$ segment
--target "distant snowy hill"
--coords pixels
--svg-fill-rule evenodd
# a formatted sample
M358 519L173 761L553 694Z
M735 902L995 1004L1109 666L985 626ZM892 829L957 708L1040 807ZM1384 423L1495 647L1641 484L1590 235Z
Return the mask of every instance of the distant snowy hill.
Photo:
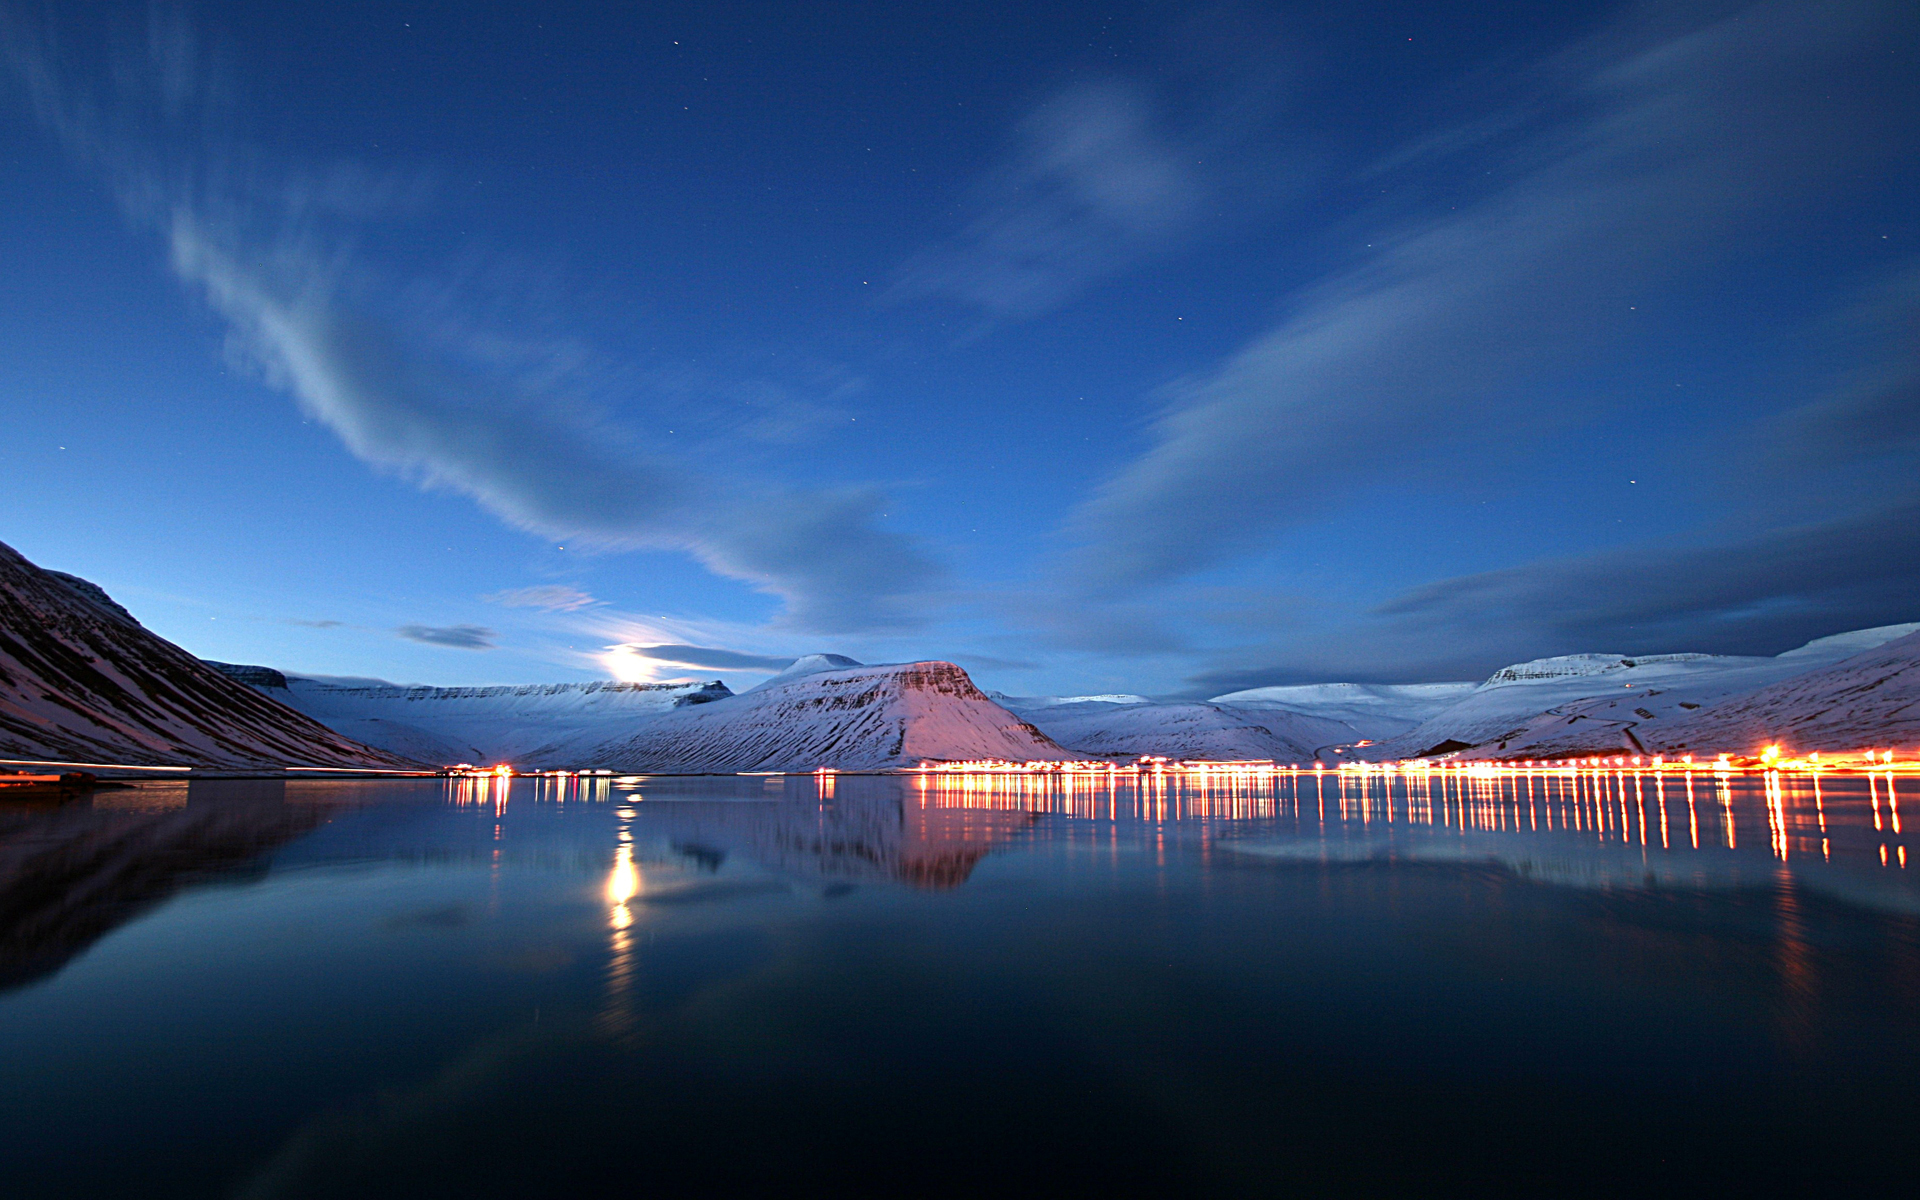
M671 773L814 770L823 766L852 771L911 766L923 760L1058 760L1071 757L1032 726L984 696L962 669L948 662L927 662L790 672L739 695L657 714L629 734L609 739L576 736L539 749L527 757L535 765Z
M1024 697L1009 696L998 692L987 692L990 698L1014 711L1025 712L1092 704L1119 705L1146 705L1155 703L1147 697L1126 693L1083 695L1079 696L1046 696Z
M863 666L858 660L836 654L817 653L801 656L787 667L764 682L748 690L757 690L803 676Z
M1920 623L1849 632L1818 640L1773 658L1684 654L1642 656L1583 654L1537 660L1504 668L1463 698L1428 718L1414 730L1369 749L1368 756L1386 760L1456 750L1478 758L1549 758L1585 754L1637 753L1674 740L1660 730L1717 704L1830 666L1860 652L1915 633Z
M631 732L639 722L674 708L724 699L734 694L721 683L636 684L610 681L483 687L424 687L365 681L330 681L285 674L265 667L212 663L213 667L302 712L337 732L410 758L436 764L518 762L536 748L567 739L607 740Z
M1156 703L1134 696L1070 698L1008 698L1008 706L1063 747L1090 756L1131 759L1149 755L1181 759L1224 761L1268 760L1296 762L1313 760L1317 748L1355 740L1357 735L1347 725L1274 708L1259 711L1205 703Z
M415 765L348 738L230 678L149 631L93 583L37 567L9 547L0 544L0 757L117 764L260 768L289 766L387 768Z
M1351 731L1342 741L1379 740L1404 734L1481 686L1472 682L1420 684L1372 684L1338 683L1268 687L1245 690L1214 697L1210 703L1254 710L1278 709L1301 716L1339 723Z

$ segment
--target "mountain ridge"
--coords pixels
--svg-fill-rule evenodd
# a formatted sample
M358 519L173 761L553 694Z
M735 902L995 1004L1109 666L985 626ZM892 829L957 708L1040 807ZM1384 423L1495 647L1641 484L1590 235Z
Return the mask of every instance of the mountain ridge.
M0 542L0 755L20 760L143 766L184 766L251 769L269 768L406 769L420 764L352 740L230 678L147 629L98 586L77 577L41 568Z

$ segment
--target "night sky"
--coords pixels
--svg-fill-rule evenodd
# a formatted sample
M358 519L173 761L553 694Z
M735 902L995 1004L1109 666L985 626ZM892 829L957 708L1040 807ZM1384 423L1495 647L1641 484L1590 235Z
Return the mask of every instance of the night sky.
M0 538L40 564L96 580L154 630L205 657L317 673L448 684L720 676L746 687L798 653L957 660L985 686L1017 694L1125 691L1198 697L1266 683L1475 679L1510 661L1576 651L1774 653L1823 634L1920 617L1920 5L1893 3L1157 5L195 3L0 3L0 418Z

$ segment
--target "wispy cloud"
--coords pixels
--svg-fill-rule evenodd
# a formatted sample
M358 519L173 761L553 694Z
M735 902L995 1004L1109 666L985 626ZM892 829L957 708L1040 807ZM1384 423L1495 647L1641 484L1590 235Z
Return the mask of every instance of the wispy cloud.
M1789 475L1841 467L1883 492L1889 482L1881 473L1862 470L1877 461L1895 466L1893 485L1911 485L1910 463L1920 446L1920 266L1915 266L1873 286L1859 302L1845 307L1829 325L1829 339L1840 342L1840 353L1858 364L1840 383L1811 402L1792 409L1764 428L1768 485Z
M1431 632L1446 629L1461 637L1576 646L1625 644L1628 652L1690 649L1768 654L1834 630L1920 619L1920 499L1909 498L1888 507L1835 520L1799 525L1724 544L1688 548L1639 546L1441 581L1413 591L1375 610L1382 616L1404 619Z
M648 548L686 551L713 571L783 599L782 625L828 633L915 623L940 570L913 538L877 526L884 498L874 489L807 487L694 473L638 433L600 417L569 384L577 345L519 346L461 315L456 297L429 281L392 281L355 252L354 225L371 195L395 202L412 193L404 180L372 187L371 174L347 168L314 172L287 166L231 137L232 105L189 28L162 15L152 23L145 62L119 64L111 94L78 83L84 76L53 54L51 38L7 14L0 42L35 114L82 160L110 178L133 215L166 236L174 269L229 324L235 349L371 466L468 496L511 525L540 535L609 550Z
M1288 317L1214 369L1178 385L1152 428L1153 447L1109 481L1073 516L1068 530L1083 546L1070 571L1081 583L1118 592L1184 577L1259 545L1267 535L1367 486L1371 473L1352 469L1355 462L1392 463L1395 474L1490 467L1514 452L1513 437L1542 421L1542 394L1594 348L1637 329L1636 305L1648 294L1737 251L1803 196L1914 140L1913 123L1884 100L1902 89L1898 65L1880 51L1890 33L1913 25L1911 7L1889 3L1758 3L1723 19L1675 32L1669 19L1621 26L1537 67L1538 92L1509 136L1499 121L1474 136L1505 183L1449 214L1376 229L1366 258L1291 300ZM1602 393L1583 400L1580 420L1602 420L1623 399Z
M1002 318L1022 319L1053 309L1089 288L1202 235L1233 227L1297 184L1305 172L1298 148L1275 136L1286 54L1263 18L1249 10L1218 9L1193 16L1169 42L1176 48L1154 86L1128 75L1110 74L1062 86L1037 104L1015 130L1003 157L975 186L964 204L972 214L963 227L905 263L889 294L899 299L945 296Z
M550 621L566 631L568 644L590 643L596 647L593 651L565 650L561 656L573 665L592 668L632 683L686 677L689 671L777 671L793 661L794 653L781 653L792 633L760 625L698 617L631 613L611 606L595 605L555 615Z
M1208 197L1205 179L1189 150L1172 142L1158 127L1152 103L1141 87L1119 79L1075 87L1049 99L1021 126L1018 152L977 190L977 216L948 242L927 250L906 265L895 290L900 296L947 295L1003 316L1026 317L1054 307L1088 285L1121 270L1188 230Z
M1246 687L1340 679L1368 682L1483 678L1501 666L1543 655L1587 651L1639 654L1687 651L1771 655L1833 632L1920 620L1920 499L1910 495L1877 509L1710 543L1642 544L1446 579L1411 590L1365 614L1319 618L1280 641L1223 654L1187 681L1193 694L1210 695Z
M647 645L629 644L614 648L621 652L667 664L700 669L773 673L784 669L795 661L794 656L770 656L706 647L673 644Z
M563 585L541 585L492 593L483 598L490 602L512 608L531 608L549 612L571 612L601 604L592 595L575 588Z
M431 645L474 650L485 650L494 648L495 631L486 627L465 624L443 627L409 624L394 630L403 639Z

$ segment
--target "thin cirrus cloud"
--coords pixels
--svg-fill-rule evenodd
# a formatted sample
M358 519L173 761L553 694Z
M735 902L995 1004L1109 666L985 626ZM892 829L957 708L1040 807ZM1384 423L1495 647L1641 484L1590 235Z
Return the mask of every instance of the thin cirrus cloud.
M494 648L495 631L487 627L463 624L444 627L409 624L395 629L396 635L407 640L429 645L472 650L486 650Z
M1911 480L1910 459L1920 444L1920 266L1913 266L1874 286L1859 303L1846 308L1832 324L1851 357L1863 363L1819 397L1784 414L1767 426L1763 470L1756 474L1770 488L1783 478L1812 469L1844 467L1849 475L1884 493L1889 481L1871 465L1891 464L1894 487Z
M1089 285L1114 274L1186 233L1209 198L1208 186L1191 153L1158 128L1157 114L1145 90L1122 79L1069 88L1041 105L1019 128L1016 151L976 189L976 216L950 240L921 253L904 267L894 292L903 297L946 295L1004 317L1026 317L1051 309Z
M941 570L914 539L876 527L885 499L876 490L733 482L697 474L650 450L644 439L594 415L565 388L570 348L502 355L500 339L449 314L456 303L419 304L432 287L394 285L351 252L352 221L366 213L332 202L338 171L302 174L235 146L215 151L232 109L183 23L155 17L146 62L110 72L122 92L105 103L63 73L49 39L0 9L0 45L36 116L83 162L107 174L132 215L165 235L174 269L228 324L236 349L367 464L429 487L458 491L517 529L609 550L652 549L686 552L711 570L783 600L777 625L819 633L918 624ZM438 307L432 322L406 315Z
M1732 653L1772 653L1838 628L1875 626L1913 620L1915 587L1920 581L1920 500L1910 496L1896 504L1863 514L1780 529L1725 544L1688 549L1635 547L1468 576L1424 586L1378 608L1379 614L1438 629L1535 631L1550 640L1580 645L1629 641L1628 651L1701 650Z
M1539 66L1540 93L1515 120L1486 122L1471 144L1512 133L1494 153L1507 183L1453 213L1377 231L1370 256L1294 298L1288 317L1213 369L1177 385L1151 429L1152 446L1081 505L1066 527L1079 546L1066 575L1080 587L1115 593L1183 578L1262 545L1270 534L1367 485L1353 461L1393 462L1399 472L1484 467L1513 451L1507 434L1539 419L1539 384L1630 328L1634 299L1730 254L1803 198L1914 139L1887 95L1901 86L1883 46L1914 23L1909 6L1869 3L1763 3L1681 32L1629 22ZM1581 416L1599 420L1622 399L1598 394Z
M1167 37L1155 85L1113 73L1058 88L1018 124L1001 159L974 185L964 205L973 214L960 229L906 261L888 294L894 299L948 298L1002 319L1026 319L1056 308L1104 281L1263 210L1300 181L1306 171L1299 149L1275 132L1285 93L1285 48L1265 17L1250 10L1223 7L1190 15Z
M616 649L635 656L667 664L700 669L773 673L785 669L796 660L791 656L769 656L708 647L669 644L651 645L625 644Z
M548 612L576 612L602 603L586 592L564 585L542 585L523 588L503 590L483 597L488 601L508 608L530 608Z

